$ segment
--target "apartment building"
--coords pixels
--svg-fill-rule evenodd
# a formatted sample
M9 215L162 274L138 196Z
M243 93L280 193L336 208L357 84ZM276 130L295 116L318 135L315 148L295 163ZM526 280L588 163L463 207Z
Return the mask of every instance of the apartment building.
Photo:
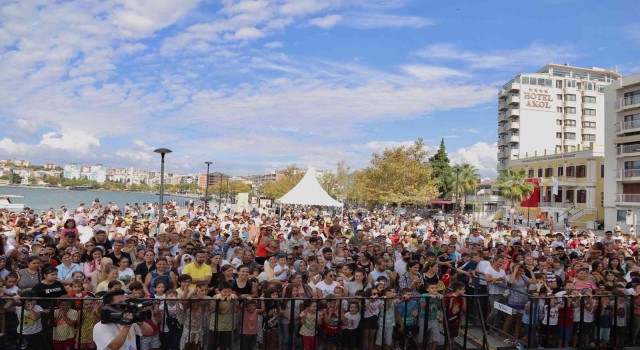
M631 224L636 224L637 218L640 213L640 74L622 77L605 89L606 101L605 148L605 166L607 170L605 176L605 225L609 230L617 224L624 230Z
M511 159L517 159L527 154L541 153L545 150L556 152L575 152L580 147L588 147L592 143L604 145L604 88L621 76L616 72L599 68L583 68L566 65L549 64L537 72L520 74L504 85L498 95L498 171L508 170Z

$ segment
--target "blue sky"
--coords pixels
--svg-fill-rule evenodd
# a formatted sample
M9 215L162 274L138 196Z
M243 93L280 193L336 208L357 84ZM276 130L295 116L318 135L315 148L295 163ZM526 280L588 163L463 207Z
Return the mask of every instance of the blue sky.
M0 4L0 148L0 158L29 159L39 164L47 161L157 168L156 147L168 147L175 152L167 157L167 170L184 173L203 172L205 160L213 160L213 170L242 175L282 168L290 164L330 169L341 159L357 168L367 166L371 153L410 142L422 136L433 150L444 136L452 161L476 164L484 176L495 176L496 154L496 95L499 87L519 72L535 71L549 62L618 69L621 74L640 72L640 24L635 1L544 0L535 1L320 0L230 0L4 1Z

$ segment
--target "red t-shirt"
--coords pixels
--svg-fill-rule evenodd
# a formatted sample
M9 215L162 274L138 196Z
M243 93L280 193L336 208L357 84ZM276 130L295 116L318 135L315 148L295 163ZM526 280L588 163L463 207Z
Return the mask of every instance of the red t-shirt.
M265 258L268 256L267 245L266 243L260 243L257 248L256 251L255 256L258 257Z

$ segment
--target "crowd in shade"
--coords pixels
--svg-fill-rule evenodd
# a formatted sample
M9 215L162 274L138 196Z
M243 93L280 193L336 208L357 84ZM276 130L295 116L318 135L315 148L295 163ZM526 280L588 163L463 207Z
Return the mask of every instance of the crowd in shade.
M624 233L617 227L603 236L573 228L557 232L504 223L481 228L469 214L435 218L425 213L354 209L332 214L313 207L255 208L251 210L207 212L195 204L180 209L176 203L129 205L120 208L112 203L104 205L98 200L72 208L65 206L44 211L2 212L0 219L0 274L1 290L0 331L5 339L19 339L22 349L104 349L110 340L93 328L100 322L101 297L111 291L122 290L127 297L156 299L149 319L135 326L137 349L230 349L234 348L255 349L374 349L399 347L402 336L408 334L422 348L434 350L459 333L460 321L468 308L466 295L489 295L483 305L487 326L514 339L523 339L525 326L535 323L548 328L543 334L552 342L612 344L611 327L616 327L629 339L636 339L640 331L640 288L640 270L635 232ZM497 301L516 311L504 319L493 306ZM558 298L536 301L530 296L553 296Z

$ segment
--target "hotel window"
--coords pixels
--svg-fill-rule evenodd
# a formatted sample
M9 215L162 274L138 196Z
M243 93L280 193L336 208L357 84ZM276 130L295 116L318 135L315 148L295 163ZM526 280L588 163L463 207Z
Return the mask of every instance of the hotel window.
M562 100L563 99L563 95L561 94L557 94L557 100Z
M588 116L595 116L596 114L596 110L594 109L584 109L583 111L583 115Z
M555 107L557 108L557 112L560 113L564 112L563 111L563 108L561 107Z
M586 203L586 190L578 190L577 193L577 203Z
M583 129L584 128L596 128L596 122L582 122Z
M586 165L580 165L576 167L576 177L579 178L585 178L586 176Z
M602 86L598 86L597 88L597 92L600 93L604 93L604 87Z
M560 177L564 176L564 167L561 166L557 168L557 176Z
M565 96L565 100L568 101L576 101L576 95L574 94L566 94Z
M605 169L604 164L601 164L600 169L600 177L603 178L604 178L604 174L605 176L604 171Z
M528 172L528 176L529 178L533 178L534 176L534 171L533 169L529 169Z
M556 124L561 126L563 124L561 119L557 119L556 122Z
M546 168L545 171L545 175L543 176L548 177L552 177L553 175L553 168Z
M566 176L569 177L575 177L575 167L573 166L567 166L566 169Z
M577 139L576 138L576 134L571 132L565 132L564 137L564 139L573 140Z
M583 134L583 141L596 141L596 135L594 134Z
M563 81L561 80L556 80L556 88L562 88L563 86Z
M584 89L587 90L593 91L595 89L595 85L594 83L586 82L584 84L583 82Z
M576 108L574 107L565 107L565 113L568 114L576 114Z
M596 97L590 96L584 96L583 99L584 102L587 103L596 103Z
M557 138L561 139L562 137L562 133L560 132L556 132L556 138Z
M640 90L636 90L634 91L628 92L624 94L624 105L626 105L640 103Z
M568 87L575 88L576 86L576 81L574 80L567 80L566 83L566 87Z
M568 119L564 121L565 126L576 126L576 120L572 120Z
M538 168L537 171L537 175L539 178L543 176L543 170L542 168Z

